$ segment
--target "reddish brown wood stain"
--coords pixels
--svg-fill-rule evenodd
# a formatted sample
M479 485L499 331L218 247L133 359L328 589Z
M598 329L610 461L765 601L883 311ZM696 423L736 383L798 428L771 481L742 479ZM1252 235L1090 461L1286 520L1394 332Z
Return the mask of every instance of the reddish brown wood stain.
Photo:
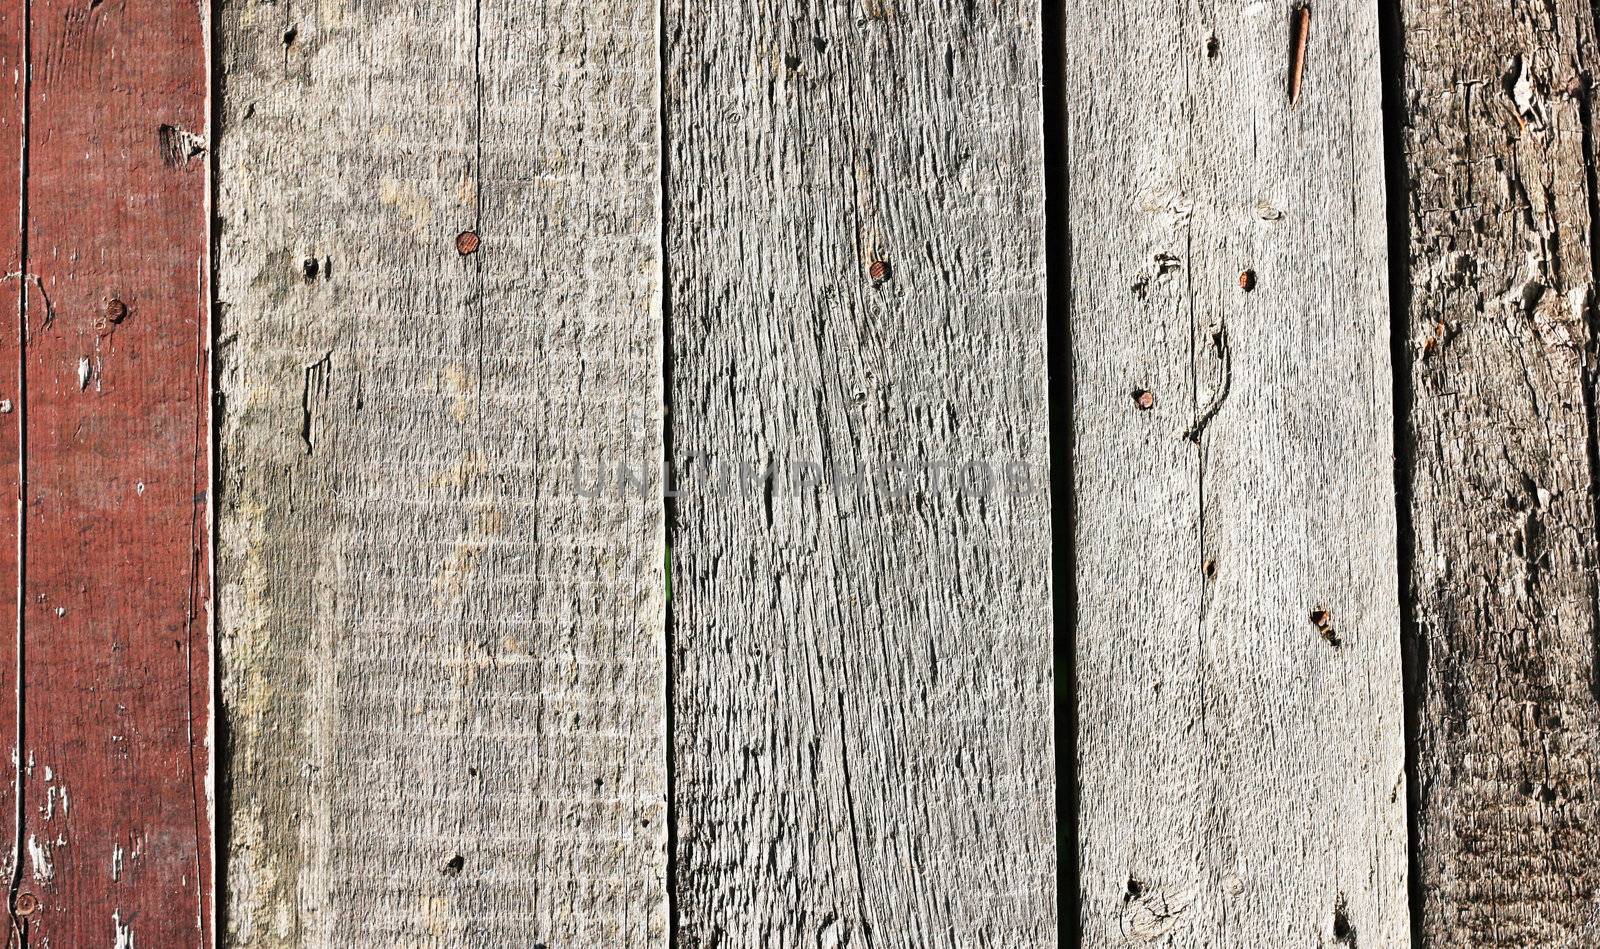
M0 323L0 821L6 821L6 838L14 834L16 808L17 666L17 608L18 530L21 474L20 467L20 350L22 319L21 210L21 170L23 102L23 4L17 0L0 1L0 223ZM8 946L12 944L11 917L0 913L0 930ZM8 858L4 869L8 885L16 869Z
M210 818L206 796L210 678L207 532L208 440L207 166L202 147L208 108L203 4L141 1L95 4L74 0L6 0L6 43L15 43L28 17L26 102L8 101L0 159L12 208L19 178L25 183L23 394L19 412L0 416L6 451L15 452L14 419L25 420L24 463L20 872L13 907L30 895L40 902L23 924L27 945L185 947L210 943ZM14 161L18 114L27 124L21 176ZM6 335L0 366L15 366L16 332ZM0 654L0 669L13 670L12 642ZM14 371L0 375L0 391L15 384ZM0 455L5 478L17 468Z

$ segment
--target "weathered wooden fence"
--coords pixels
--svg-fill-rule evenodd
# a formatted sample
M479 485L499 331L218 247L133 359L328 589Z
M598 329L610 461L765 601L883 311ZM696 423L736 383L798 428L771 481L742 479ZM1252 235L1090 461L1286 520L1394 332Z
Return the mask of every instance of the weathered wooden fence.
M7 944L31 947L1037 947L1585 947L1600 944L1600 502L1597 400L1596 10L1576 2L1016 0L316 0L14 0L0 4L0 203L16 207L0 300L19 317L0 354L0 489L19 498L0 573L15 576L16 637L0 643L0 731L17 736L0 807L15 816Z

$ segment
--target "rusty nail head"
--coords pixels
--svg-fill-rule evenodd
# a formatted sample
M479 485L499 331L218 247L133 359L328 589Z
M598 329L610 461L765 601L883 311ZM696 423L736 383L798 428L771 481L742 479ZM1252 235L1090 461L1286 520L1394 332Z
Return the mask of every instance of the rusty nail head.
M872 280L878 282L882 282L888 279L889 275L889 266L887 262L883 260L874 260L869 267L869 274Z
M1316 609L1311 612L1309 616L1310 621L1319 629L1323 629L1327 627L1329 622L1329 615L1327 611L1322 609Z
M1138 409L1142 411L1152 409L1155 403L1155 397L1151 391L1140 389L1132 393L1133 399Z
M1248 269L1241 271L1239 278L1239 284L1240 288L1247 292L1254 290L1256 285L1256 275L1254 271Z
M471 230L465 230L458 234L455 244L459 254L463 256L471 255L479 249L480 239L477 233Z
M36 896L30 893L22 892L16 898L16 911L19 916L30 916L38 910L40 904Z
M120 323L128 315L128 309L125 303L119 299L113 297L105 306L105 318L112 323Z

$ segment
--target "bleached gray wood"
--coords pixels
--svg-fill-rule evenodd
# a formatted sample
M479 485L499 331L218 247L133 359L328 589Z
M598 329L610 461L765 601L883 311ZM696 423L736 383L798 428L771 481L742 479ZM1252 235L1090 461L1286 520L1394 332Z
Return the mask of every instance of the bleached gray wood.
M1397 595L1392 395L1376 4L1362 0L1313 2L1299 98L1290 102L1291 3L1068 2L1065 19L1066 207L1070 231L1077 593L1076 664L1082 945L1402 947L1408 938L1405 772ZM1256 274L1253 292L1241 288L1243 270Z
M657 61L655 4L634 0L436 0L311 3L226 2L218 36L222 130L218 180L221 422L217 560L221 649L225 941L232 946L659 946L665 943L664 671L660 498L582 495L601 450L653 458L660 433ZM482 235L475 255L458 254L457 234L470 229Z
M671 524L677 914L680 945L705 947L1054 946L1055 935L1051 621L1038 4L753 3L670 1L665 12L670 440L682 491ZM908 480L873 476L880 463L1027 467L1032 485L1013 498L998 486L987 499L915 478L915 493L893 496ZM739 465L760 471L775 463L781 483L741 485ZM793 486L809 464L838 469L819 485ZM859 491L849 481L859 465L868 478Z
M1412 539L1409 591L1415 618L1417 834L1423 944L1431 947L1502 946L1581 947L1600 942L1600 785L1595 774L1600 743L1594 641L1597 619L1594 436L1594 169L1586 84L1596 66L1594 12L1586 2L1409 1L1401 5L1404 164L1408 179L1410 303L1403 327L1409 400L1405 425Z

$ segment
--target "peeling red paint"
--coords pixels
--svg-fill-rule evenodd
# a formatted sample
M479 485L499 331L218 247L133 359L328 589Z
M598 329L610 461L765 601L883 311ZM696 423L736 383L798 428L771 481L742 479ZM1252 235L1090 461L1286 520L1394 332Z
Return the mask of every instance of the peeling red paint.
M25 76L0 114L1 202L21 207L21 258L0 299L15 314L17 288L22 288L24 324L4 336L0 399L13 398L21 339L19 411L0 416L0 491L16 492L17 422L22 420L21 708L20 859L12 905L29 945L108 946L126 930L129 944L167 948L211 943L211 846L206 786L211 677L208 610L209 360L207 160L188 160L199 140L174 162L172 129L206 129L209 104L203 6L181 3L91 5L65 0L2 0L0 54L29 58L31 70L0 66L0 77ZM7 683L17 667L15 640L0 655ZM14 550L0 570L18 570ZM19 733L9 714L0 727Z

